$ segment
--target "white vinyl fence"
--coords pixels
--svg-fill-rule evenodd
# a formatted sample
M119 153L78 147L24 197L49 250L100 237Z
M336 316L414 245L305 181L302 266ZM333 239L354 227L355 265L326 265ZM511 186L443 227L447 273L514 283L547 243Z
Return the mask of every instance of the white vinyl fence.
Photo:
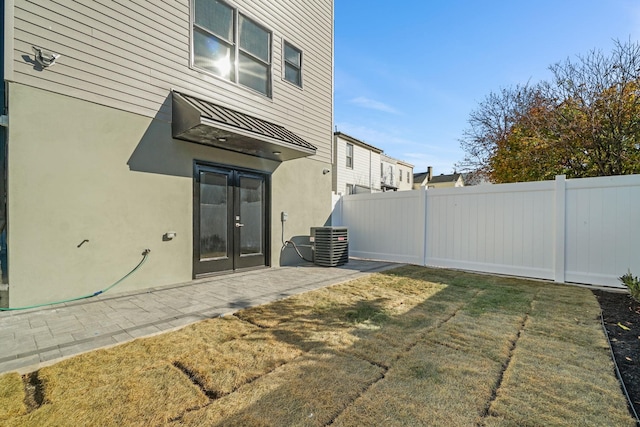
M625 176L573 179L558 176L555 181L478 186L446 189L433 189L344 196L336 203L332 220L334 225L348 226L350 256L503 274L596 285L621 287L618 277L630 270L635 275L640 275L640 175Z

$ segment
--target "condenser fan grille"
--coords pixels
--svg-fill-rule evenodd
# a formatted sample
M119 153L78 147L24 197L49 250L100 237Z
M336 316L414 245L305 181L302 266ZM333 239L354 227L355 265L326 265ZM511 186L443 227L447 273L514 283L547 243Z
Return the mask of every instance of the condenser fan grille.
M347 227L312 227L310 232L313 251L313 260L316 265L330 267L342 265L348 263L348 232Z

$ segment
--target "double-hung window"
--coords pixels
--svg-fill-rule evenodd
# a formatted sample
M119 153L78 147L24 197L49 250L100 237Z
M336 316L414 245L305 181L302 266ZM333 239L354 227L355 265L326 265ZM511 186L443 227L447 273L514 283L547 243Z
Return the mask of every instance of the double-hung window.
M284 42L283 51L284 49L284 79L302 88L302 52L287 42Z
M346 146L346 168L353 169L353 144L347 143Z
M271 67L271 33L251 20L240 14L239 17L239 50L238 73L239 83L258 91L270 97Z
M271 32L225 3L217 0L193 0L193 66L204 70L224 79L234 82L257 91L267 96L271 96Z

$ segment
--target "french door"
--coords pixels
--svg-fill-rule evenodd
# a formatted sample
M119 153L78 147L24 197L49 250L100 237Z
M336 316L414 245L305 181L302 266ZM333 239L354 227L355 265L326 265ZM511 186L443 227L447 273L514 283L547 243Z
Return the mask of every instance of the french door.
M194 277L222 271L261 266L265 266L267 262L267 188L268 182L267 175L256 172L200 164L196 164L194 182Z

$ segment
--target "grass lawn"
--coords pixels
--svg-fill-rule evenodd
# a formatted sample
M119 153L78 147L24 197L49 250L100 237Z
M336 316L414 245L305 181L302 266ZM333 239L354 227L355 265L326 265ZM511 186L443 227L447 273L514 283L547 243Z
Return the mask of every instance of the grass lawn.
M0 425L16 426L77 425L121 425L366 426L635 426L616 378L599 317L599 305L589 290L570 286L409 266L240 311L235 315L203 321L177 331L73 357L23 377L13 373L0 376Z

